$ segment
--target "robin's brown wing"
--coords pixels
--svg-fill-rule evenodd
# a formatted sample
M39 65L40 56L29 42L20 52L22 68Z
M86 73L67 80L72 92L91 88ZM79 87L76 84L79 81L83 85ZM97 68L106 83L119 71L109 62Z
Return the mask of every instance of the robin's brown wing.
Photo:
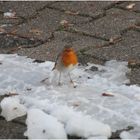
M52 71L55 70L58 62L59 57L61 56L62 52L61 52L57 55L54 66L52 70Z

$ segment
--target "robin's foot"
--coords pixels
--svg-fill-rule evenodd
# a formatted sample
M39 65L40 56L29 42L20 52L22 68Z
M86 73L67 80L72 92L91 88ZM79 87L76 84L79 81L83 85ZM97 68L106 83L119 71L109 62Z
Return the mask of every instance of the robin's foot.
M74 84L76 83L73 82L73 80L70 80L70 82L73 86L75 88L78 86Z

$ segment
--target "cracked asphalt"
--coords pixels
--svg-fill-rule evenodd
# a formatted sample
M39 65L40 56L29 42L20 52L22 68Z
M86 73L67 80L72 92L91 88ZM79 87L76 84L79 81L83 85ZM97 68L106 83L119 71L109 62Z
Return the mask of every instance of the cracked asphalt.
M140 85L140 2L136 1L82 1L84 2L72 1L65 2L57 1L19 1L0 1L0 54L6 53L7 54L16 53L20 55L24 55L36 59L36 62L42 62L48 60L55 61L57 55L62 49L65 44L72 44L73 48L77 51L79 62L84 65L89 62L100 64L104 64L106 61L114 59L122 61L127 61L131 71L128 75L132 84ZM22 117L12 121L13 122L6 122L4 118L0 117L0 138L10 139L15 138L21 139L26 137L22 136L26 129L25 121L25 117ZM16 17L3 17L5 12L14 12ZM113 133L112 138L119 138L118 130L117 133ZM1 100L4 97L0 97Z

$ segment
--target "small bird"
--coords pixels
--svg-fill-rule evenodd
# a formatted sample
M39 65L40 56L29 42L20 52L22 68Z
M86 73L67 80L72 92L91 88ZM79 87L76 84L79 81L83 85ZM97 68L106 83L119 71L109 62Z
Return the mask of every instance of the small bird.
M60 72L59 76L58 85L61 85L61 74L66 72L66 74L67 72L70 79L70 81L73 85L75 89L76 85L75 87L74 83L71 77L70 73L75 67L78 63L78 59L76 54L74 50L71 45L65 45L63 50L62 51L57 57L54 68L51 70L55 70L56 69Z
M52 71L56 69L57 70L60 72L58 82L59 87L61 84L61 77L62 73L67 73L70 79L70 81L73 85L75 89L76 87L71 77L70 72L75 68L78 63L78 59L76 54L74 50L71 45L65 45L63 50L61 50L63 51L59 53L56 59L55 64L52 70ZM49 78L45 78L45 79L40 82L44 82Z

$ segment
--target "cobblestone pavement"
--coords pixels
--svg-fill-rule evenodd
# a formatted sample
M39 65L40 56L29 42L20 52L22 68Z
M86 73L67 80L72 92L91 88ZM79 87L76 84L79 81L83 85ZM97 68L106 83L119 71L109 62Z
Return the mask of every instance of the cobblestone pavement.
M103 2L99 1L79 2L74 1L72 2L52 2L48 1L32 2L25 1L19 2L6 1L4 2L0 1L0 53L17 53L20 55L25 55L31 58L35 58L37 62L40 62L50 60L54 61L58 53L62 49L65 44L72 44L78 54L79 60L80 63L85 64L88 62L103 64L108 60L115 59L128 61L132 72L128 75L131 81L131 84L140 84L140 2L130 1L132 2L126 1L127 2L119 1L114 1ZM18 119L14 120L11 122L7 122L0 116L0 138L26 138L22 135L26 129L26 126L24 122L25 117ZM10 12L14 13L14 17L5 17L3 13ZM118 131L117 133L112 136L114 138L118 138ZM4 97L0 97L1 99Z

